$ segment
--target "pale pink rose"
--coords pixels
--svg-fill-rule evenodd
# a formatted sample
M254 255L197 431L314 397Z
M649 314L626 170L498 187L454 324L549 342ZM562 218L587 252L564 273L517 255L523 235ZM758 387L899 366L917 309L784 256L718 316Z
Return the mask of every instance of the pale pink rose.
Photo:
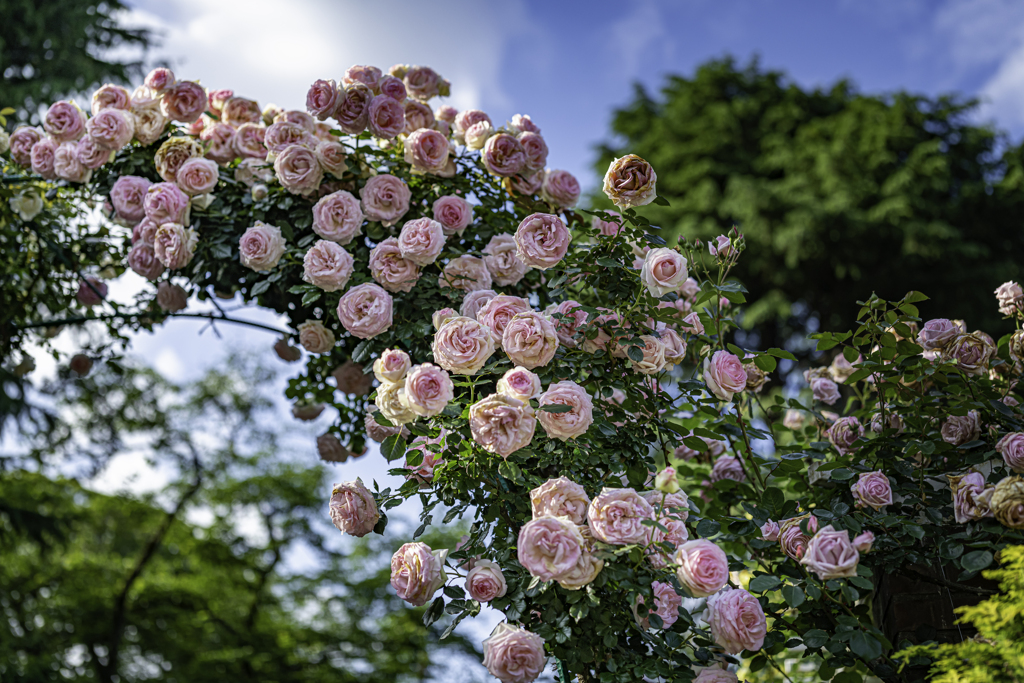
M380 517L376 502L371 492L366 487L358 477L356 480L333 485L329 509L332 522L343 533L358 537L363 537L372 531Z
M54 152L53 171L57 177L75 183L85 183L91 178L92 170L83 165L79 159L77 144L73 142L60 144Z
M338 85L333 79L327 80L319 79L312 84L307 92L306 99L306 108L307 112L321 121L333 116L340 98Z
M164 266L156 257L155 251L152 245L140 242L134 245L130 251L127 258L127 262L130 268L135 272L151 281L155 281L164 271Z
M466 589L471 599L485 603L504 596L507 590L507 584L499 566L490 560L477 560L469 571L466 580Z
M943 350L943 358L955 363L958 369L969 375L978 375L987 371L990 360L997 350L988 335L977 331L969 334L961 334L954 338Z
M322 354L329 353L333 348L336 342L335 335L318 320L307 320L298 326L299 340L300 344L310 353Z
M807 416L800 411L793 409L788 409L784 415L783 424L786 427L793 430L799 430L804 428L807 423Z
M516 367L507 371L497 382L497 392L511 397L521 401L526 402L540 395L542 388L540 378L534 373L523 367Z
M86 133L86 119L83 113L74 103L66 101L59 101L52 104L48 109L44 117L43 126L48 135L57 143L75 142Z
M898 415L892 412L886 413L885 418L888 424L883 424L883 414L880 412L874 414L871 419L870 428L876 433L880 433L887 428L896 430L896 434L901 434L904 430L904 424L902 418Z
M434 482L436 469L444 463L442 452L428 447L441 445L447 431L442 427L439 436L433 438L417 437L410 445L406 460L405 469L410 470L405 479L418 481L421 489L428 488ZM410 464L410 458L416 450L423 456L421 462L417 465ZM411 415L415 419L415 414Z
M893 503L892 494L889 480L882 471L874 471L860 474L857 480L851 487L851 491L856 502L855 506L860 508L869 507L879 510Z
M579 525L585 524L587 519L587 510L591 502L582 486L562 476L556 479L550 479L530 492L532 515L534 519L547 516L568 518L573 523Z
M864 434L864 428L856 417L850 417L838 418L827 430L828 439L840 454L845 454L854 450L858 447L854 443Z
M404 379L411 366L411 359L407 353L399 349L386 349L374 362L373 367L374 375L381 383L388 382L398 382Z
M485 450L505 457L529 444L532 440L536 425L534 410L528 403L504 394L493 394L470 406L469 419L473 440Z
M158 224L181 222L185 222L189 205L189 198L174 184L165 182L150 185L147 189L143 205L146 218Z
M32 166L32 150L34 145L38 142L43 139L43 134L38 128L27 126L20 126L10 135L10 151L12 159L19 165L27 168Z
M674 329L668 328L659 330L661 341L665 348L665 358L667 365L674 365L682 362L685 358L687 347L686 343L678 333ZM750 381L749 370L750 365L744 368L748 371L748 385Z
M496 132L489 121L480 121L470 126L464 133L464 139L466 147L471 150L479 150L483 149L487 141Z
M342 80L342 85L347 86L359 83L376 92L379 88L381 79L383 74L380 68L367 65L354 65L346 70Z
M441 223L428 218L420 218L406 222L402 228L397 242L402 257L420 266L425 266L435 262L445 243L445 237Z
M276 160L276 156L289 147L296 145L305 147L314 150L319 141L300 125L287 121L278 121L267 128L264 134L263 143L268 153L268 161Z
M204 151L203 146L196 140L190 137L174 136L164 141L154 155L154 160L157 171L163 180L169 183L175 182L178 169L189 159L203 157Z
M280 152L274 162L275 175L283 187L292 194L307 195L316 191L323 178L323 171L317 159L315 152L301 145L291 145Z
M541 410L538 417L546 433L551 438L556 438L564 441L578 437L586 433L593 421L593 402L591 397L583 387L570 380L563 380L550 386L538 399L541 408L547 405L565 405L570 407L570 411L557 413Z
M614 545L643 544L649 540L652 528L641 524L645 520L654 520L654 510L650 503L631 488L604 488L600 494L589 504L587 515L589 528L597 540Z
M572 571L585 551L585 541L577 525L565 517L544 516L535 518L525 524L520 530L518 538L518 561L532 576L538 577L543 581L556 580Z
M235 168L234 175L234 179L250 188L254 188L259 181L266 190L265 183L269 182L274 176L272 168L263 159L251 158L243 158Z
M834 405L841 397L837 384L831 379L824 377L817 377L811 379L811 387L814 400L822 402L828 405Z
M812 537L800 562L823 581L831 579L856 576L859 554L857 548L851 543L848 530L836 531L830 524L821 529Z
M90 307L100 304L106 298L108 291L108 285L97 278L92 276L86 276L79 284L79 288L76 294L76 299L80 304Z
M942 349L949 342L957 336L960 332L956 325L948 319L941 318L927 321L922 327L917 339L918 344L922 346L925 350L931 350Z
M463 255L449 261L444 267L441 275L438 279L438 287L443 288L453 288L468 292L490 288L492 284L492 278L483 260L477 256Z
M743 391L746 386L746 373L741 362L734 354L721 350L715 352L711 358L705 359L703 376L709 391L723 401L732 401L734 394Z
M517 136L525 156L523 173L540 173L546 166L549 150L543 137L537 133L525 132ZM547 179L547 174L541 174L541 187ZM576 199L578 200L579 192L578 181L576 187ZM574 183L576 178L571 178ZM559 202L551 202L557 204Z
M481 289L468 292L465 296L460 307L459 314L468 318L478 319L479 313L490 300L497 296L496 291L489 289ZM496 343L500 340L496 338Z
M708 242L709 253L721 261L730 261L736 254L735 250L730 239L727 235L718 235L713 242Z
M869 531L865 531L853 539L853 545L859 553L867 553L871 551L875 538L873 532Z
M358 201L351 193L342 190L323 196L313 207L313 231L325 239L345 245L351 242L361 232L364 215Z
M516 138L506 133L499 133L488 138L484 147L481 158L484 165L489 172L500 177L505 177L517 174L525 167L526 157L522 146Z
M701 669L693 683L738 683L738 679L735 673L718 666L713 666Z
M508 128L518 133L524 133L528 132L535 133L540 133L541 129L534 123L529 115L516 114L512 118L508 125Z
M131 109L132 101L131 96L125 87L109 84L105 84L94 92L91 99L91 109L93 116L106 109L115 109L127 111Z
M774 521L769 519L765 524L760 527L763 539L769 541L776 541L779 539L780 529L779 525Z
M541 190L542 198L549 203L561 208L570 208L575 206L579 199L581 190L578 181L571 173L561 170L550 170L545 172Z
M334 379L338 390L346 394L353 394L357 396L363 396L369 393L372 388L373 378L365 373L361 365L351 360L347 360L332 371L331 375Z
M370 255L369 264L371 276L387 290L393 292L409 292L419 280L420 274L419 266L402 256L397 237L389 237L372 249Z
M234 91L230 89L219 89L211 90L209 88L206 92L207 98L207 107L211 113L220 116L223 106L230 98L234 96Z
M166 312L176 312L187 307L187 294L183 288L167 281L159 282L157 290L157 295L156 300L161 309Z
M544 640L539 636L522 628L514 627L502 621L495 629L489 637L483 641L484 655L483 663L489 672L504 683L531 683L539 677L546 665L546 656L544 650Z
M413 66L406 69L403 79L409 96L422 101L426 101L442 93L445 83L437 73L429 67L421 66Z
M134 118L131 113L117 109L106 109L101 111L88 121L86 127L87 132L98 147L111 151L118 150L128 144L133 138L135 125Z
M216 162L208 159L201 159L197 158L186 161L179 169L176 175L176 183L183 192L190 196L195 196L209 193L215 188L219 180L219 168Z
M144 81L146 87L150 88L157 93L161 93L174 85L176 82L174 72L167 68L155 68L149 72Z
M721 455L716 460L712 469L710 478L713 483L726 479L738 482L742 482L746 480L746 476L743 470L742 464L739 459L733 456L725 455Z
M405 124L405 113L403 105L387 95L377 95L369 103L367 124L371 134L378 138L391 140L404 131Z
M141 145L146 146L153 145L163 133L167 124L167 120L160 109L159 102L155 100L148 104L143 101L133 97L132 113L135 119L135 138Z
M264 143L267 129L258 124L246 123L238 127L231 138L231 144L235 155L248 159L256 159L262 162L266 157L268 151Z
M452 121L452 130L453 136L456 142L463 143L465 140L465 133L476 123L483 122L492 123L490 118L484 111L472 110L465 110L456 114Z
M438 589L443 585L445 580L444 565L447 550L433 551L425 543L406 543L394 554L391 561L391 584L395 589L399 597L414 606L422 606L431 600Z
M694 334L704 334L705 330L703 325L699 318L698 314L695 312L684 317L679 326L685 331Z
M999 304L999 312L1006 316L1012 316L1024 309L1024 291L1019 284L1013 281L1009 281L999 286L995 291L996 298Z
M454 387L448 373L444 370L430 363L426 363L419 365L413 366L405 377L405 391L403 399L410 410L422 417L432 417L442 412L453 397Z
M613 216L618 217L618 221L606 221L595 215L592 219L592 227L602 235L611 237L615 237L622 230L624 221L623 222L619 213L614 211L604 211Z
M276 267L286 248L280 228L257 220L254 225L248 228L240 239L239 247L240 261L242 265L255 271L267 271Z
M342 463L346 461L351 457L358 457L358 455L350 452L334 434L328 432L317 436L317 453L321 460L327 462Z
M432 129L434 125L435 121L433 113L427 104L411 99L408 99L402 102L404 108L405 122L404 132L411 137L412 134L421 129Z
M407 91L402 80L390 75L385 75L380 79L379 86L380 94L388 96L403 104L407 97Z
M377 284L367 283L351 288L339 301L337 312L343 326L350 334L361 339L369 339L386 331L391 327L393 320L393 298Z
M603 191L619 209L648 205L656 198L656 184L657 176L650 164L636 155L630 154L612 161L604 178Z
M863 356L859 355L853 363L847 360L844 354L839 353L833 360L828 369L828 373L835 382L840 383L844 383L855 373L857 369L854 364L860 364L863 360Z
M679 610L682 605L682 596L679 595L670 584L658 581L652 582L652 591L654 595L655 609L652 611L662 619L662 628L669 629L679 619Z
M660 339L652 335L643 335L639 338L644 342L643 346L638 347L641 351L643 355L640 361L631 361L632 368L635 372L650 375L659 373L665 369L667 365L666 352L666 346L662 343Z
M1024 433L1010 433L1004 436L997 442L996 449L1002 456L1005 463L1012 471L1019 473L1024 473Z
M374 441L381 443L390 437L402 433L403 429L401 426L391 427L378 423L372 414L379 410L374 406L370 406L369 411L364 417L364 426L369 437Z
M76 156L80 164L86 168L92 170L100 168L111 160L112 152L96 145L94 139L87 135L80 139L76 145Z
M242 125L247 124L255 124L261 122L261 114L258 103L250 99L239 97L231 97L224 102L221 113L221 121L226 124L236 129Z
M393 225L408 211L411 193L407 185L401 179L389 174L381 174L369 178L360 193L363 211L367 219L373 221L379 221L386 227Z
M757 599L744 589L729 589L715 595L710 596L707 601L707 611L704 619L708 624L715 642L729 654L738 654L745 650L756 651L762 647L767 631L766 616Z
M446 137L434 129L422 128L412 133L406 138L404 146L404 157L406 162L411 165L411 173L420 174L430 173L443 175L449 160L449 144Z
M576 336L581 326L586 324L588 315L579 303L573 300L567 300L560 303L553 309L552 314L559 343L568 348L575 348L577 344Z
M342 130L349 135L357 135L365 130L368 123L370 103L374 96L372 91L362 83L355 83L345 87L339 99L334 115Z
M167 269L174 270L183 268L191 262L198 239L196 232L177 223L163 223L157 230L154 236L154 247L157 258Z
M729 576L728 561L724 551L713 542L703 539L698 539L685 542L677 549L674 559L678 567L676 571L680 583L687 588L693 597L707 597L716 593L727 584Z
M203 88L196 83L188 81L178 81L163 92L161 98L161 111L170 120L185 123L191 123L199 119L205 111L208 104L207 96Z
M496 295L490 297L478 311L475 317L490 329L497 344L501 344L505 330L509 322L518 314L532 312L529 302L520 297L508 295Z
M492 237L484 249L484 262L495 283L500 286L516 285L525 275L528 267L517 255L518 249L514 235L506 233L501 233Z
M458 110L449 105L440 105L435 109L434 114L437 120L446 122L450 124L453 124L458 114Z
M30 158L31 171L47 180L53 180L58 178L54 169L55 159L55 155L59 145L56 141L50 138L43 138L34 144L31 149Z
M494 342L490 329L475 320L460 316L446 321L435 333L432 349L435 362L445 369L456 374L472 375L482 368L494 351Z
M144 203L149 187L153 184L147 179L136 176L120 176L111 188L110 199L118 217L130 223L136 223L142 220L145 215Z
M303 259L303 280L324 290L331 292L341 290L345 288L352 274L354 261L352 255L337 243L325 240L318 240L307 252Z
M659 248L651 250L646 254L640 276L651 295L656 298L662 297L671 292L677 291L688 278L687 259L674 250L666 248Z
M449 236L460 233L473 221L473 206L464 199L455 195L446 195L435 200L432 206L433 218L442 225L445 235Z
M302 352L298 348L293 346L289 343L287 338L281 338L275 342L273 349L280 359L289 363L296 362L302 358Z
M571 238L567 228L560 218L552 214L534 213L523 220L518 227L515 236L518 258L529 267L544 270L558 264L567 253Z
M439 330L444 323L453 318L461 316L458 312L451 308L443 308L433 313L431 320L435 331Z
M818 523L815 517L808 515L798 517L785 520L781 525L781 530L779 534L779 540L781 548L786 555L797 560L801 559L805 552L810 538L801 527L804 520L806 520L808 532L813 535L818 529Z
M952 475L947 475L952 493L955 519L958 523L964 524L971 521L994 516L989 503L994 487L987 487L983 475L975 471L971 471L965 475L956 476Z
M315 150L316 157L322 168L336 178L341 178L347 168L345 148L340 143L333 140L326 140L319 142Z
M543 173L539 171L529 175L517 175L505 178L503 182L504 186L512 192L523 196L530 197L539 193L542 185L543 177Z
M970 410L966 416L951 416L945 420L940 431L943 440L955 446L960 446L979 437L981 427L979 413L975 410Z

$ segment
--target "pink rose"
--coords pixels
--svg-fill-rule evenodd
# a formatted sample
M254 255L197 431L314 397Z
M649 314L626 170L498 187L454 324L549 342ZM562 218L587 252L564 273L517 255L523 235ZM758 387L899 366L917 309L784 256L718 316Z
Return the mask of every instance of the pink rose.
M997 443L996 449L1002 456L1006 465L1015 472L1020 473L1024 473L1024 433L1010 433L1001 438Z
M377 284L367 283L351 288L340 300L337 309L338 316L343 326L350 334L361 339L369 339L382 333L391 327L393 320L393 298Z
M155 68L149 72L144 81L146 87L150 88L157 93L161 93L174 85L176 81L173 71L167 68Z
M777 541L780 533L780 526L774 521L769 519L765 524L760 527L763 539L769 541Z
M766 634L767 627L765 614L757 599L744 589L730 589L709 597L707 603L707 612L704 619L709 625L713 638L727 653L738 654L745 650L756 651L762 647Z
M990 500L995 487L987 487L984 476L974 470L964 475L957 476L947 475L952 493L955 519L958 523L964 524L971 521L994 516L990 506Z
M86 133L86 120L84 115L74 103L66 101L59 101L52 104L48 109L44 117L43 125L45 130L56 143L75 142Z
M359 83L374 91L378 90L382 76L382 72L380 68L367 65L354 65L346 70L342 80L342 84L347 86Z
M779 540L781 548L786 555L797 560L802 558L806 550L810 538L802 529L802 523L806 519L808 532L812 534L816 532L818 528L817 518L810 515L805 515L787 520L781 524Z
M814 400L822 402L828 405L834 405L841 397L837 384L833 380L823 377L816 377L811 379L811 387Z
M19 165L23 167L31 167L32 163L32 150L34 145L38 142L43 139L43 134L38 128L26 126L20 126L10 135L10 151L12 159Z
M222 107L221 118L222 122L234 128L238 127L245 124L258 124L261 120L261 114L258 103L250 99L239 97L231 97L225 101Z
M864 434L864 428L856 417L851 416L838 419L831 425L827 431L829 440L840 454L845 454L857 449L855 442Z
M723 401L732 401L734 394L743 391L746 387L746 373L741 362L734 354L721 350L715 352L710 359L705 359L704 368L704 379L710 392Z
M378 423L373 416L374 412L379 411L375 406L370 406L369 411L364 417L364 426L369 437L374 441L381 443L390 437L402 433L403 429L401 426L391 427Z
M999 286L995 291L996 298L999 304L999 312L1006 316L1012 316L1024 309L1024 291L1019 284L1013 281L1009 281Z
M329 292L343 290L346 286L352 274L354 261L352 255L337 243L325 240L318 240L306 253L303 260L303 280Z
M475 124L482 122L492 123L490 118L485 112L478 110L465 110L457 114L452 121L452 131L455 141L464 144L466 132Z
M425 266L434 262L439 255L445 243L445 237L442 226L439 222L426 218L420 218L406 222L402 228L397 242L402 257L420 266Z
M111 160L112 152L97 146L93 138L87 135L82 138L77 142L75 153L79 163L87 169L94 170L100 168Z
M977 331L969 334L961 334L955 337L943 350L943 358L955 363L958 369L969 375L978 375L983 373L988 369L989 363L996 350L995 346L988 335Z
M54 169L55 159L55 155L59 144L54 140L50 138L43 138L34 144L31 149L30 158L30 163L32 172L48 180L53 180L58 178Z
M333 332L327 328L319 320L307 320L298 326L299 340L300 344L310 353L322 354L331 352L336 342Z
M511 626L503 621L495 628L490 637L483 641L484 655L483 663L489 672L504 683L530 683L538 678L546 664L546 656L544 652L544 640L539 636L524 629Z
M335 526L343 533L358 537L362 537L371 532L378 521L380 516L374 497L358 477L355 481L338 484L334 484L329 508L331 519Z
M941 318L927 321L923 326L917 338L918 344L922 346L925 350L935 350L942 349L949 342L957 336L960 332L957 326L951 321L947 319Z
M476 319L486 325L491 331L496 343L501 344L505 330L509 322L518 314L532 311L529 302L520 297L508 295L496 295L489 298L476 314Z
M219 179L219 167L215 161L197 158L186 161L179 169L176 175L176 183L187 195L192 196L207 194L215 188Z
M118 217L130 223L137 223L145 216L144 201L148 190L152 183L147 179L136 176L120 176L111 188L110 199Z
M155 251L152 245L140 242L134 245L128 254L127 261L130 268L135 272L151 281L155 281L164 271L164 265L156 258Z
M363 218L363 213L358 201L351 193L342 190L323 196L313 207L313 228L314 232L325 239L344 245L350 242L361 233Z
M646 253L640 276L652 296L656 298L662 297L671 292L677 291L688 278L687 259L674 250L666 248L656 248Z
M556 479L550 479L540 486L531 490L530 496L533 519L547 516L568 518L575 524L580 525L585 524L587 519L587 511L591 501L582 486L564 477L560 477Z
M405 124L405 113L403 105L392 98L385 95L376 95L370 102L368 113L368 128L374 137L391 140L404 131Z
M196 83L188 81L179 81L165 90L161 97L161 111L170 120L185 123L191 123L199 119L206 109L208 103L206 94L202 87Z
M411 366L411 360L407 353L399 349L387 349L374 361L373 368L375 377L381 382L398 382L404 379Z
M223 89L211 90L207 89L207 108L215 115L220 116L223 106L230 98L234 96L234 91L230 89Z
M623 225L620 214L614 211L605 211L607 213L620 219L617 221L606 221L596 216L592 217L592 227L602 235L615 238L622 229Z
M656 198L656 184L657 176L650 164L636 155L630 154L612 161L604 178L603 191L619 209L642 206L649 204Z
M470 406L469 419L473 440L485 450L505 457L530 444L535 431L536 420L533 408L528 403L504 394L493 394Z
M411 368L405 378L405 387L404 400L409 409L421 417L432 417L441 413L453 397L454 386L446 371L430 363L425 363Z
M432 349L435 362L443 368L456 374L473 375L482 367L494 352L494 342L490 331L487 327L475 320L459 316L446 321L435 333Z
M434 114L436 119L451 124L453 124L458 114L458 110L449 105L440 105L435 110Z
M244 123L237 129L232 137L231 144L236 155L245 158L258 159L261 163L266 157L268 152L265 143L267 129L258 124L250 123Z
M492 284L492 278L483 260L477 256L463 255L449 261L444 267L441 275L438 279L438 287L443 288L453 288L469 292L489 289Z
M358 396L363 396L369 393L372 388L373 377L365 373L361 365L351 360L347 360L332 371L331 375L334 379L338 390L346 394L352 394Z
M642 524L643 520L655 520L654 508L632 488L604 488L588 507L588 525L595 538L605 543L616 545L643 544L650 538L651 528Z
M484 262L495 283L500 286L516 285L525 275L528 267L517 255L518 248L514 236L507 233L501 233L492 237L484 249Z
M408 292L414 287L420 276L420 270L416 264L402 256L398 240L393 237L389 237L371 250L369 262L371 276L387 290L393 292Z
M433 551L425 543L406 543L394 554L391 561L391 584L395 589L399 597L414 606L423 606L433 598L434 594L445 582L444 565L447 550Z
M682 362L685 357L687 347L686 343L674 329L668 328L659 330L660 340L665 348L665 356L666 364L671 366ZM748 375L748 385L750 382L750 368L755 367L752 364L744 367Z
M407 454L405 468L411 472L406 475L406 479L418 481L421 488L426 488L433 483L436 469L443 464L442 453L436 449L428 448L440 445L446 435L446 430L442 427L437 438L418 437L411 443ZM421 463L416 466L409 464L409 459L415 451L422 455ZM414 413L411 418L416 418Z
M187 221L186 215L189 205L189 198L173 183L166 182L149 185L143 202L145 217L159 224Z
M853 545L859 553L869 553L875 540L874 534L870 531L865 531L853 539Z
M525 155L524 172L537 173L541 172L546 166L549 150L543 137L535 132L527 132L517 135ZM576 186L575 194L578 201L579 187L574 177L569 176ZM541 174L541 188L547 178L547 174ZM559 192L557 186L554 191ZM569 194L573 193L570 188ZM553 201L552 203L561 205ZM562 191L566 190L563 186Z
M579 199L581 190L578 181L571 173L561 170L545 171L541 190L542 198L549 203L561 208L570 208L575 206Z
M567 228L560 218L551 214L534 213L521 222L515 234L518 258L528 266L542 270L557 265L567 253L571 238Z
M283 150L274 161L274 168L277 179L286 190L293 194L307 195L316 191L323 178L323 171L313 151L301 145L291 145Z
M178 169L189 159L202 157L204 153L202 145L197 141L189 137L175 136L164 141L154 155L154 160L157 171L163 180L169 183L175 182Z
M404 103L407 97L407 91L402 80L390 75L384 75L379 82L379 88L380 94L388 96L399 102Z
M86 127L88 135L92 138L97 146L109 151L118 150L128 144L134 136L135 126L134 118L131 113L117 109L104 109L95 115L87 123Z
M718 666L713 666L701 669L693 683L739 683L736 674Z
M857 481L850 488L856 502L855 507L870 507L878 511L893 503L892 494L889 480L882 471L874 471L860 474Z
M77 144L69 141L58 146L54 153L53 170L56 176L69 182L82 183L88 182L92 173L91 169L84 166L79 159Z
M381 174L369 178L360 193L363 211L368 220L379 221L386 227L393 225L408 211L411 193L407 185L397 177L389 174Z
M435 129L422 128L412 133L406 138L404 148L405 161L411 165L411 172L415 174L423 174L430 173L443 175L449 160L449 144L447 138ZM395 102L389 98L384 98L391 102Z
M108 292L108 288L106 284L97 278L92 276L87 276L79 283L79 288L76 294L76 299L80 304L90 307L100 304L106 297Z
M575 348L577 344L576 336L582 326L586 325L589 316L579 303L573 300L567 300L558 304L551 313L554 321L559 344L568 348Z
M670 584L658 581L652 582L652 591L654 595L655 606L654 613L660 617L662 622L662 628L669 629L679 619L679 610L682 605L682 596L679 595Z
M158 284L156 301L161 309L166 312L176 312L187 307L187 294L183 288L168 281L163 281Z
M435 121L433 113L427 104L411 99L408 99L402 102L405 116L405 125L404 132L411 137L412 134L421 129L433 129Z
M564 380L551 385L538 399L540 410L538 418L547 435L564 441L578 437L586 433L593 420L593 402L591 397L583 387L570 380ZM570 411L556 413L543 410L546 405L569 405Z
M132 113L135 119L135 138L141 145L146 146L153 145L163 133L167 124L167 119L160 110L159 102L155 100L149 103L137 99L137 97L133 97Z
M154 247L157 258L168 269L175 270L183 268L192 260L198 239L196 232L177 223L163 223L157 230L154 236Z
M830 525L826 525L812 537L800 562L817 575L820 580L825 581L830 579L851 577L856 575L859 558L859 553L850 540L848 530L837 531Z
M713 542L704 539L690 540L678 547L674 560L678 566L676 572L680 583L688 589L693 597L707 597L713 595L727 584L729 576L728 560L723 550Z
M543 173L539 171L529 176L517 175L510 177L504 179L503 184L509 191L522 196L530 197L539 193L542 185L543 177Z
M520 530L518 538L518 561L532 576L538 577L543 581L555 580L570 573L575 567L585 549L585 541L578 528L572 521L565 517L544 516L536 518L526 523Z
M746 480L741 461L735 457L727 455L721 455L716 460L711 472L711 479L712 483L726 479L738 482L742 482Z
M519 141L511 135L504 133L498 133L488 138L482 152L482 161L487 170L496 176L503 177L511 176L519 173L525 167L526 157L523 148Z
M91 111L94 116L104 109L115 109L127 111L131 109L131 96L125 88L120 86L109 84L105 84L94 92L91 99Z
M684 317L680 324L680 328L687 332L700 335L704 334L705 330L703 325L699 318L698 314L695 312Z
M643 346L638 347L641 351L643 355L640 361L631 361L631 365L634 372L650 375L659 373L665 369L667 365L666 353L667 349L658 337L651 335L643 335L639 338L643 342Z
M295 145L303 146L311 150L315 149L318 142L308 131L298 124L286 121L277 121L266 129L263 138L263 143L268 152L268 161L273 161L275 157L289 147Z
M507 584L499 566L494 562L487 560L477 560L469 571L466 580L466 589L471 599L484 603L489 602L506 594Z
M339 90L337 84L333 79L329 80L319 79L310 86L306 98L306 109L308 113L322 121L333 115L338 105L339 97Z
M433 313L431 320L435 331L439 330L447 321L460 316L460 313L451 308L443 308Z
M449 236L460 233L473 221L473 206L464 199L455 195L446 195L435 200L432 206L433 218L442 225L445 235Z
M497 382L497 392L524 402L524 403L540 395L542 389L540 378L529 370L523 367L516 367L507 371Z
M961 416L953 415L946 419L941 428L940 432L943 440L955 446L960 446L979 437L981 427L979 413L975 410L970 410L967 415Z
M489 289L481 289L466 293L461 305L459 313L463 316L475 319L478 319L479 313L489 301L497 296L496 291ZM496 344L501 338L495 338Z
M532 132L533 133L540 133L541 129L534 123L529 115L515 114L508 125L508 127L512 130L518 133Z
M345 149L343 145L333 140L324 140L319 143L314 151L316 157L321 167L327 172L336 178L341 178L347 168Z
M466 130L464 135L466 147L471 150L480 150L484 148L488 139L496 133L490 122L486 121L482 121L472 125Z
M352 456L358 457L357 455L350 452L335 435L328 432L317 436L317 452L320 459L326 462L345 462Z
M239 243L240 261L242 265L255 271L268 271L276 267L286 248L280 228L257 220L254 225L248 228L242 236Z
M346 86L339 99L334 115L342 130L349 135L357 135L367 128L370 104L374 96L371 90L361 83L353 83L352 85Z

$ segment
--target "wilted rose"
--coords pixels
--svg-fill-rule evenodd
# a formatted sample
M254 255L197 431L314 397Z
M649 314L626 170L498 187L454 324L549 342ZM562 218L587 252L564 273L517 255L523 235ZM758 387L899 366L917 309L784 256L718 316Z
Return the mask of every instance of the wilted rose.
M612 161L605 175L603 188L604 192L619 209L642 206L651 203L656 197L656 173L649 163L636 155L630 154Z
M358 477L355 481L334 484L330 504L330 515L333 523L342 532L358 537L364 536L372 531L380 517L376 503L371 492L366 487Z

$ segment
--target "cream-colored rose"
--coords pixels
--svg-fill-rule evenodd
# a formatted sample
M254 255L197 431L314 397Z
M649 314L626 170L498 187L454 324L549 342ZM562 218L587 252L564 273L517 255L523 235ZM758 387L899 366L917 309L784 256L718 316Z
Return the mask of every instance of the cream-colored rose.
M299 338L300 344L310 353L315 353L320 354L329 353L334 347L336 340L332 331L327 328L319 320L308 320L298 326Z
M35 218L42 210L44 206L44 201L42 196L33 190L25 190L13 196L9 199L9 203L13 211L18 214L22 220L29 221Z
M375 376L381 383L388 382L399 382L404 378L411 367L411 360L409 356L406 352L399 349L387 349L373 362L373 371Z
M375 402L382 415L393 424L402 425L412 422L419 416L414 412L405 398L405 383L404 379L398 382L384 382L378 387Z

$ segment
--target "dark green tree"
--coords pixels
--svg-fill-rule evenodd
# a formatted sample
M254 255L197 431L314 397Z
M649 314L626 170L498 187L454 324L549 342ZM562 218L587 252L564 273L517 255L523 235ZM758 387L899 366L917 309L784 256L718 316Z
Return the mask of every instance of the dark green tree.
M692 77L670 76L656 97L637 85L634 101L613 113L612 142L602 145L596 168L602 175L612 158L633 152L651 161L658 174L658 191L672 206L647 206L643 211L670 239L712 238L737 225L748 245L734 273L752 293L745 323L758 328L764 346L787 338L786 319L802 310L816 314L823 329L844 329L858 312L854 302L875 293L893 300L912 290L926 291L932 299L921 307L924 317L965 318L970 329L983 329L995 335L1012 327L1001 319L991 292L1005 280L1020 278L1024 252L1024 172L1022 150L993 129L971 122L978 103L953 96L930 98L901 92L882 96L860 94L847 80L826 89L805 89L754 62L743 68L728 59L707 62Z

